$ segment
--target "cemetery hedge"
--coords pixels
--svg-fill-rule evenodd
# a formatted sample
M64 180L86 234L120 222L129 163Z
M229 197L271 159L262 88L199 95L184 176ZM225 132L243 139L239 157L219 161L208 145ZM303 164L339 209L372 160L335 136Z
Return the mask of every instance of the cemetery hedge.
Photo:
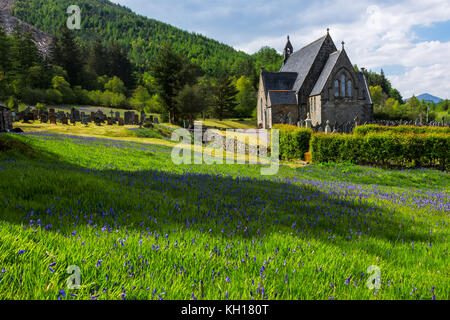
M450 127L439 127L421 126L423 127L417 126L409 126L405 125L399 126L393 126L371 125L365 125L361 126L357 126L352 133L359 135L366 135L373 132L391 132L401 134L409 134L407 133L422 134L431 133L446 134L444 133L450 134Z
M280 134L280 157L285 160L294 159L304 159L304 154L309 151L310 140L313 132L311 129L305 128L300 128L296 126L292 125L282 124L276 124L273 128L279 130Z
M382 132L378 133L374 132L365 135L329 134L318 133L313 135L311 141L311 147L312 159L314 163L333 162L350 162L355 164L370 165L375 165L385 167L436 167L448 171L450 168L450 135L434 133L426 134L396 134L392 132Z

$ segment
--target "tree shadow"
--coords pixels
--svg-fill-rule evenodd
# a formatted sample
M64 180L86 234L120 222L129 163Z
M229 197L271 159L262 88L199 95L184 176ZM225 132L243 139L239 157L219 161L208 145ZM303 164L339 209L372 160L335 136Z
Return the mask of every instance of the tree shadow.
M298 185L288 179L274 180L240 177L233 177L191 172L177 173L151 169L136 171L90 168L68 162L55 153L39 151L39 155L31 158L25 156L21 158L7 153L0 156L0 218L10 223L27 225L39 218L41 226L51 232L71 233L75 226L90 224L113 229L122 228L132 232L143 232L152 231L161 233L172 230L185 231L192 230L230 241L249 239L260 239L278 232L293 234L293 236L325 239L329 234L344 240L353 241L359 234L393 242L399 239L400 231L406 225L415 227L415 232L402 232L403 241L426 241L433 237L429 233L418 231L424 228L419 221L407 221L403 215L392 216L386 208L362 201L356 196L352 199L340 198L338 190L322 191L318 184ZM341 245L339 240L334 245Z

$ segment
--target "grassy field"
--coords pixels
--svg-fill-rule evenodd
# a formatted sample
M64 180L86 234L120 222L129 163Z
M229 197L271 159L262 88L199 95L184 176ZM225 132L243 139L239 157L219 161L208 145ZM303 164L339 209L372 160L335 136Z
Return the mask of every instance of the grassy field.
M260 176L260 165L175 165L171 163L169 146L93 136L67 136L44 131L0 136L0 299L450 299L450 276L448 244L450 213L449 174L433 170L387 170L349 165L314 165L297 168L282 166L276 176ZM81 272L81 289L70 289L66 287L67 267L77 265ZM368 266L379 266L381 279L380 289L368 289L366 283L373 274L368 273Z

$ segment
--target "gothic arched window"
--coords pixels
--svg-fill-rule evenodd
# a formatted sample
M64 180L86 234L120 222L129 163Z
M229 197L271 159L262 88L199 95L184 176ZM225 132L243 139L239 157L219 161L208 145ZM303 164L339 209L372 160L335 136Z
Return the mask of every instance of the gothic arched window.
M340 81L336 80L334 82L334 96L337 97L339 96L339 82Z
M347 83L347 95L350 97L352 97L352 84L351 80L348 80Z
M344 74L342 74L341 77L340 86L341 84L340 91L340 96L345 97L345 87L346 79Z

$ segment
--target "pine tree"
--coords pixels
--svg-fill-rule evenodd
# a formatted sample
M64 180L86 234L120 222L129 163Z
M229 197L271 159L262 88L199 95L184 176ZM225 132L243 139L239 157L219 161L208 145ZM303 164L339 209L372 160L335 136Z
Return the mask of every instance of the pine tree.
M175 98L185 85L191 85L195 83L196 78L199 74L199 70L182 56L174 52L171 46L166 44L162 46L150 67L152 76L156 79L156 90L161 98L164 107L169 114L169 120L172 124L178 120Z
M67 71L69 81L71 85L76 85L80 84L80 79L79 75L82 69L83 65L81 58L81 51L79 46L75 40L73 33L73 31L68 29L64 24L60 29L58 35L53 41L51 51L54 63L60 66Z
M91 72L95 72L97 75L101 76L105 75L109 73L109 68L110 64L108 60L109 59L108 54L101 40L97 39L93 44L93 45L88 58L88 68Z
M236 100L236 96L238 92L232 81L231 77L220 77L216 82L213 87L213 111L215 115L220 121L227 117L232 115L235 107L237 106Z
M135 80L133 76L133 67L127 56L126 52L115 42L111 46L108 53L109 57L109 76L116 76L120 78L124 83L127 88L130 89L135 85Z

